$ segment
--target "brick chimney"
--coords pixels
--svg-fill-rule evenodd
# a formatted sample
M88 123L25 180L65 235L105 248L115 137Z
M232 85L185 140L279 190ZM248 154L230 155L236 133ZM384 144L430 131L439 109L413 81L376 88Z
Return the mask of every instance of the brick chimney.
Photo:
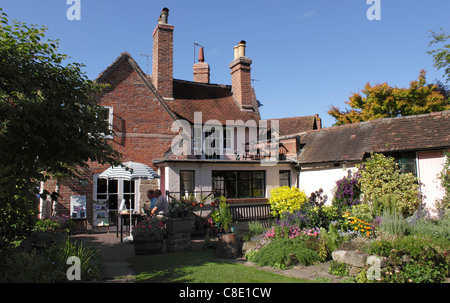
M173 36L174 26L168 24L168 20L169 10L165 7L162 11L155 29L153 32L153 47L152 70L152 78L153 84L163 98L169 99L173 99Z
M198 63L195 63L193 67L193 71L194 79L195 82L205 83L209 83L210 81L210 69L209 64L205 62L204 55L204 51L203 47L199 47L199 54Z
M229 67L231 69L232 87L232 91L234 96L236 100L239 104L242 110L254 111L252 99L251 74L251 66L252 60L245 56L246 41L240 41L237 46L234 47L234 59L231 63Z

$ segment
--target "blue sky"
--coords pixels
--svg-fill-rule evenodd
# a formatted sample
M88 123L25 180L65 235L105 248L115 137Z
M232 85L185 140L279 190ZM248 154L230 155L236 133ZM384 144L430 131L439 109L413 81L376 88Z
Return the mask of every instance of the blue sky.
M430 39L429 30L450 32L450 0L381 0L380 20L369 21L366 14L373 4L367 4L365 0L203 0L175 0L169 1L147 0L81 0L81 20L68 21L66 13L70 7L65 0L0 0L0 5L10 18L28 23L48 26L47 38L60 40L60 52L70 55L70 61L86 64L85 72L90 79L94 79L124 51L129 52L143 70L147 71L147 58L139 54L152 54L152 33L162 8L169 7L169 23L175 26L174 37L174 78L192 80L192 66L194 62L194 41L205 47L205 57L211 68L211 83L231 84L229 64L233 59L233 46L243 39L247 42L246 54L253 60L252 71L257 97L264 106L260 108L262 118L267 119L318 114L323 120L323 127L331 126L335 120L326 113L331 105L344 108L349 96L355 92L359 92L368 81L372 84L386 82L392 86L407 87L410 81L417 78L421 69L426 69L428 83L438 79L443 81L443 72L434 68L431 56L426 53ZM151 72L151 59L148 67Z

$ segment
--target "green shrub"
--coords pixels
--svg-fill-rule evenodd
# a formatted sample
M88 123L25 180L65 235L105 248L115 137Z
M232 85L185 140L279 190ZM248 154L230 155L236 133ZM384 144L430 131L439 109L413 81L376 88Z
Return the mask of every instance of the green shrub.
M331 274L341 276L348 276L349 274L349 268L350 266L348 264L339 262L332 260L329 264L329 268L328 272Z
M0 283L49 283L67 281L66 275L66 271L52 260L34 250L30 252L9 252L2 255L1 259L2 261L0 265Z
M330 224L327 231L323 228L322 227L320 235L322 240L325 241L325 244L327 252L327 256L329 257L333 251L337 250L339 246L343 241L344 239L340 234L338 228L336 224L330 223Z
M396 211L406 216L414 213L421 203L418 193L419 186L416 178L410 173L401 173L398 165L392 157L386 157L381 154L371 154L371 157L365 162L360 170L361 178L360 177L361 191L363 198L363 202L371 206L374 217L382 214L384 208L392 206L395 207Z
M220 195L219 200L219 208L214 210L211 215L212 219L214 223L219 224L219 228L223 229L226 232L228 232L231 226L232 220L232 215L230 211L230 209L225 197Z
M437 201L436 205L439 211L442 211L450 209L450 153L446 153L444 166L442 170L439 174L438 176L441 182L442 188L443 188L445 192L444 196L441 200Z
M349 211L351 215L360 219L367 222L371 222L373 221L373 217L370 206L367 204L356 204L358 205L354 205Z
M273 216L275 217L285 212L292 213L302 208L302 207L308 199L305 193L299 189L295 187L282 186L277 188L273 189L270 193L269 203L271 207Z
M431 283L442 282L448 274L448 262L443 249L435 244L432 238L412 236L404 236L391 241L385 240L373 242L370 248L370 253L389 258L389 266L381 271L382 278L379 282L398 282L405 283L409 282L420 283Z
M261 266L269 266L281 269L289 268L299 263L307 266L318 262L320 259L317 253L313 250L307 247L304 240L297 238L292 239L286 238L275 238L275 239L249 256L249 260L256 263Z
M322 205L318 206L310 207L306 209L307 226L311 228L315 227L324 228L328 228L331 222L339 220L341 215L339 210L337 206L331 205Z
M0 282L26 282L30 283L37 282L49 283L56 282L68 282L66 273L70 266L67 263L67 259L71 256L77 256L80 260L81 282L93 281L100 279L100 265L96 257L96 251L86 247L62 233L51 233L37 232L22 242L20 246L15 250L9 250L3 253L0 257Z
M61 264L61 267L67 268L66 262L69 257L74 256L78 257L80 261L81 281L94 281L100 279L100 271L101 269L100 264L97 259L97 252L91 248L85 246L80 242L72 239L68 237L65 243L61 244L53 249L51 253L52 257L55 261L55 263Z
M404 220L402 215L388 209L387 207L385 210L384 208L383 214L381 219L381 223L379 227L381 231L389 234L395 236L401 236L405 235L407 228L407 224Z
M428 217L416 218L411 217L406 220L409 222L408 228L408 232L413 235L426 235L438 238L448 239L450 242L450 211L448 211L439 218L432 218Z

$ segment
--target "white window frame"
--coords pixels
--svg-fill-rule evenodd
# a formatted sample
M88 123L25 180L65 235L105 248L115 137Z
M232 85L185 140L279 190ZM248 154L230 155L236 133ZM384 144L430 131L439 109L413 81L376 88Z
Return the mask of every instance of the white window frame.
M111 131L113 128L113 107L111 106L102 106L102 108L108 109L108 114L107 121L109 124L109 130ZM108 136L104 136L108 139L113 139L113 136L111 135L106 135Z
M140 179L136 179L135 182L134 194L135 198L134 197L135 209L136 211L140 211L136 207L139 207L140 192L139 191L140 183ZM118 208L120 205L120 203L124 197L124 194L128 194L129 193L124 193L124 181L126 180L118 180ZM105 199L97 199L97 181L100 174L95 174L93 177L93 200L97 202L98 201L105 201ZM107 193L107 197L106 201L108 199L108 195Z

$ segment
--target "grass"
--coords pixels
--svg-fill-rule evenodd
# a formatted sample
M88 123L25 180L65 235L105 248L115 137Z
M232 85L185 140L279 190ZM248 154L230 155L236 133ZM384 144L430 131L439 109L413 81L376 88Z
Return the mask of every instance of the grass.
M310 283L313 281L289 277L247 266L231 262L215 257L213 253L209 251L195 251L197 252L175 253L170 253L142 256L136 256L131 259L131 266L136 273L135 278L137 282L158 283Z

